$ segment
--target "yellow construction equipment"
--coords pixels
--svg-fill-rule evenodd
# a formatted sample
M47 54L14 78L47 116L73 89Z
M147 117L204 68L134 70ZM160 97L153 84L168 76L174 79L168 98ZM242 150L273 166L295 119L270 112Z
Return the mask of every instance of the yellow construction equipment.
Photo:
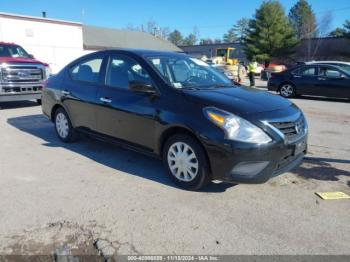
M216 49L216 56L217 58L221 57L223 61L221 62L226 62L228 64L233 65L237 65L239 63L238 59L233 58L233 54L234 48L220 48Z

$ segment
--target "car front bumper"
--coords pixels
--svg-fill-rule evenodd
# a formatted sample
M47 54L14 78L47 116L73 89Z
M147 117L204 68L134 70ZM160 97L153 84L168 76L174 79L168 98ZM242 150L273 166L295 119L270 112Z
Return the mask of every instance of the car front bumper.
M278 84L269 80L267 84L267 87L269 91L278 91Z
M34 100L41 99L41 92L36 92L38 93L0 93L0 102L8 102L17 101Z
M230 141L224 146L219 146L211 145L206 147L211 166L212 175L214 180L219 180L234 183L249 183L254 184L263 183L267 181L271 178L289 171L294 168L300 165L307 151L307 134L292 144L286 144L282 141L278 142L273 142L267 145L260 146L240 143Z

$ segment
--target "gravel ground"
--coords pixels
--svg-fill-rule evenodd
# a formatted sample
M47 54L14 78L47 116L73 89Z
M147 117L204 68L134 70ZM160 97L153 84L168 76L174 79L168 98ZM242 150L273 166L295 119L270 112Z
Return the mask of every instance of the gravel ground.
M350 103L323 99L295 99L295 103L305 111L310 126L309 153L303 165L290 173L277 177L262 185L235 185L214 183L201 192L189 192L176 188L165 175L160 161L104 143L85 138L74 144L63 144L57 139L51 122L41 115L41 108L30 102L1 104L0 117L0 186L0 254L50 254L65 247L75 254L95 254L97 245L100 250L102 243L108 243L108 252L116 254L309 254L350 254L350 200L323 201L313 193L319 191L341 191L350 194Z

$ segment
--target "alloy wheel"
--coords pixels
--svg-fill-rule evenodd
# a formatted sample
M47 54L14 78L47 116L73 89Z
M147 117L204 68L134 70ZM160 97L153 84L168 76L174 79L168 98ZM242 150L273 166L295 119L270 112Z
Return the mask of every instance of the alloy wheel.
M286 84L282 86L280 90L280 93L283 94L281 95L285 97L289 97L293 96L294 90L293 86L290 85L290 84Z

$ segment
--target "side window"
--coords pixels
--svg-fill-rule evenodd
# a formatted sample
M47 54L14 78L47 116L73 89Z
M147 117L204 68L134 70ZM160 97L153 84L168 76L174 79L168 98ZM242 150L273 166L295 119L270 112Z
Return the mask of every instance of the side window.
M102 64L103 58L94 58L85 61L76 65L72 67L70 73L73 80L81 81L85 82L94 83L98 83L100 78L100 72Z
M305 67L307 68L302 68L300 71L300 75L307 76L315 76L316 74L316 67Z
M294 70L291 72L293 75L300 75L300 68L298 68Z
M130 81L139 81L151 84L151 78L147 72L138 62L133 59L123 55L117 55L111 57L108 64L106 76L106 85L113 87L116 87L124 89L128 89Z
M332 78L338 78L342 76L340 75L342 75L340 71L333 69L325 67L320 67L319 74L319 76L322 76Z
M176 82L184 82L189 76L188 71L189 73L189 68L187 64L183 61L178 61L180 62L177 62L172 65L172 69L174 76Z

